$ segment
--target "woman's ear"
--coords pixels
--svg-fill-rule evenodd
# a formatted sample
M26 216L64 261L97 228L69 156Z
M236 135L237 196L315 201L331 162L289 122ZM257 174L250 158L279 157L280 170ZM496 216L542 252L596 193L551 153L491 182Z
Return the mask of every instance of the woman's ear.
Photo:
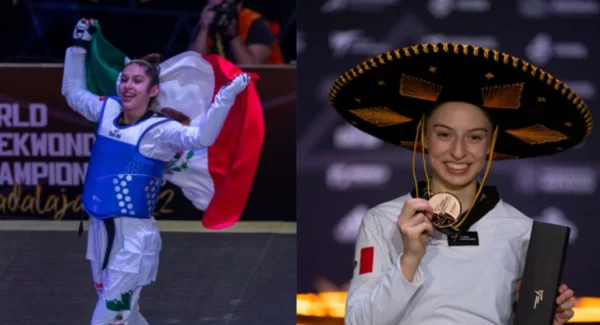
M159 87L158 85L154 85L150 88L150 92L149 93L151 97L156 97L159 93L160 88Z

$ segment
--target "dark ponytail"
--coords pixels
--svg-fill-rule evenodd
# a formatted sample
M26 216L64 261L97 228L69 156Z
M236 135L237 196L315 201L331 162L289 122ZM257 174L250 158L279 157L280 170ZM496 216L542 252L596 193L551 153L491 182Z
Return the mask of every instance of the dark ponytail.
M160 80L159 81L160 71L160 64L162 61L162 56L156 53L152 53L147 55L140 59L136 59L132 60L125 65L128 66L134 64L143 67L146 74L150 79L150 87L157 85L158 87Z
M143 60L149 63L153 66L158 68L163 59L162 55L161 55L157 53L151 53L141 58L141 60Z
M167 107L165 107L160 109L160 111L156 112L156 115L163 117L171 118L181 123L181 124L189 126L191 122L191 120L188 116L181 112L174 109Z

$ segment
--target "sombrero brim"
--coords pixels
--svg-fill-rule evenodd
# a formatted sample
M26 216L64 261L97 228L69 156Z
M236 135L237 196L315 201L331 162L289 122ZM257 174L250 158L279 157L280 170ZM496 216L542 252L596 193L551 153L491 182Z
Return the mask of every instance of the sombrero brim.
M487 112L499 129L495 150L494 160L516 159L548 155L563 151L580 143L590 135L593 125L591 113L585 103L563 83L548 73L516 57L493 50L469 45L441 43L417 45L384 53L365 61L341 75L329 89L329 102L343 118L359 129L384 141L413 150L418 123L424 114L436 105L441 89L447 86L467 83L481 90L483 101L481 107Z

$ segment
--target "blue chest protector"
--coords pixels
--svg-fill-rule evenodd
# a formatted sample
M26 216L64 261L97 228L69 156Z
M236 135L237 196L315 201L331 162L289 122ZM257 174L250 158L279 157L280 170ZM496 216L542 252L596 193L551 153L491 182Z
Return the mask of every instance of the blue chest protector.
M104 104L89 162L82 197L82 203L87 213L98 219L117 217L149 218L153 215L158 199L163 180L163 176L167 166L167 161L161 161L143 156L139 150L140 141L149 130L170 120L162 117L151 117L132 125L122 126L117 125L116 121L121 111L121 105L117 98L107 97Z

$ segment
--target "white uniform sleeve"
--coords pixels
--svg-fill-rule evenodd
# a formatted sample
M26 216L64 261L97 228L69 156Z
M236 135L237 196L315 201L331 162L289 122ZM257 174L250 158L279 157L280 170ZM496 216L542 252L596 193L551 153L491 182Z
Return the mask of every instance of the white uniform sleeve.
M399 324L405 310L414 295L421 287L424 281L424 275L419 265L412 282L408 281L402 273L400 265L400 256L396 257L395 252L391 253L385 241L385 233L371 211L369 211L364 218L359 231L355 251L355 270L351 281L346 306L345 325L395 325Z
M87 90L86 85L86 77L85 62L86 50L78 47L69 47L66 52L63 74L62 93L70 107L90 121L95 122L99 121L103 105L103 101L97 96Z
M225 122L238 94L224 86L216 95L205 116L201 119L193 120L191 126L198 126L202 131L202 138L205 143L210 143L208 146L212 145L216 140ZM237 80L233 80L239 83L242 83Z
M162 143L178 151L187 150L198 150L213 145L221 131L231 108L235 100L236 95L220 91L215 98L205 117L200 121L190 126L184 126L177 122L168 122L162 128L162 133L159 139Z
M207 135L201 127L190 126L186 126L176 121L172 121L165 123L157 128L158 133L153 136L158 141L161 146L165 146L171 148L174 152L178 152L188 150L199 150L211 146L216 139L216 135L214 137L210 134Z

